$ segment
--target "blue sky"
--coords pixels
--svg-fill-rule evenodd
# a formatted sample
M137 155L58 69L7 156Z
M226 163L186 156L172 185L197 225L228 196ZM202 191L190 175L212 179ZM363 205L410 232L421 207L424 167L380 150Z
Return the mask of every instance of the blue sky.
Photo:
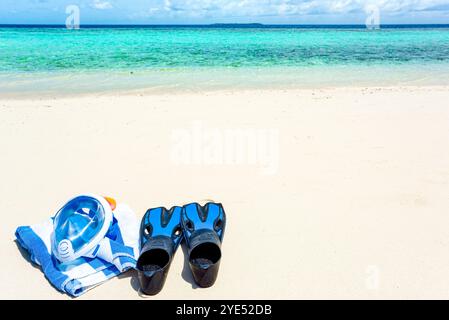
M449 23L449 0L0 0L0 24L20 23L41 24L64 24L67 16L65 10L68 5L77 5L80 9L81 24L181 24L190 23L194 24L211 23L244 23L248 22L302 24L364 24L367 15L365 11L368 5L376 5L379 9L381 23Z

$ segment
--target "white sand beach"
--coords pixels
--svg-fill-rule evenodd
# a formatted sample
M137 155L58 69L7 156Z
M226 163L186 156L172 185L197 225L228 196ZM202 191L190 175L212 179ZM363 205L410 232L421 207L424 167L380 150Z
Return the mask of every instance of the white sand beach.
M90 192L111 196L130 205L140 218L148 208L214 200L223 203L228 219L223 248L223 257L218 282L210 289L195 289L181 248L177 253L163 291L150 299L384 299L449 298L449 87L423 87L343 88L332 89L220 91L161 94L129 93L46 98L0 98L0 184L2 215L0 248L2 265L0 299L70 299L52 287L41 272L24 258L13 239L16 227L39 222L54 214L61 204L76 194ZM135 272L129 272L88 292L78 299L140 299ZM225 143L231 135L238 143L230 147Z

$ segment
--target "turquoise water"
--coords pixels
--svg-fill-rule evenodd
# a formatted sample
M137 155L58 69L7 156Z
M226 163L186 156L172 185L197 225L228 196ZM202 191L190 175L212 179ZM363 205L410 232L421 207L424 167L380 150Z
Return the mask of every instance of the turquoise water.
M427 83L436 84L449 82L449 29L439 28L384 29L373 31L363 29L241 28L194 28L167 27L163 28L97 28L74 30L67 30L63 28L0 28L0 93L28 90L51 90L49 86L69 91L88 91L122 89L187 88L237 86L305 86L366 83L381 84L410 83L422 84Z

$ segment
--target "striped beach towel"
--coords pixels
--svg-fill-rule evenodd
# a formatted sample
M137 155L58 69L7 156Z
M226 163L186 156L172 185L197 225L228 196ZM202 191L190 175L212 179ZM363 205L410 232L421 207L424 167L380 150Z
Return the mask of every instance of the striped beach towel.
M139 221L132 210L126 204L118 204L113 213L113 221L105 237L96 248L96 256L92 258L82 257L69 264L61 264L51 253L51 234L53 230L53 218L50 218L42 223L30 226L22 226L17 228L15 236L19 244L29 252L31 260L40 266L42 271L51 284L57 289L70 295L76 297L111 278L116 276L131 268L135 268L138 252Z

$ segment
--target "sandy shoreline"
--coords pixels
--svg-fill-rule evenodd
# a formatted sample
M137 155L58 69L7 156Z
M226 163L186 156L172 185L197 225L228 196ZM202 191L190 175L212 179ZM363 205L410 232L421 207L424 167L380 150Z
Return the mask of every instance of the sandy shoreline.
M61 98L0 99L0 169L3 215L1 249L5 269L1 276L2 288L0 298L68 298L51 287L40 271L23 258L13 241L16 226L39 222L54 213L58 205L77 193L89 191L112 196L129 204L140 218L148 207L180 205L195 201L215 200L223 203L229 218L224 245L224 256L217 285L209 289L192 289L188 272L183 270L184 258L182 250L178 251L162 294L149 299L215 299L265 298L269 299L338 298L449 298L449 132L449 87L434 87L343 88L333 89L220 91L203 93L96 95ZM84 295L81 299L137 299L136 280L131 273L106 283ZM237 139L230 148L226 142L229 137Z

